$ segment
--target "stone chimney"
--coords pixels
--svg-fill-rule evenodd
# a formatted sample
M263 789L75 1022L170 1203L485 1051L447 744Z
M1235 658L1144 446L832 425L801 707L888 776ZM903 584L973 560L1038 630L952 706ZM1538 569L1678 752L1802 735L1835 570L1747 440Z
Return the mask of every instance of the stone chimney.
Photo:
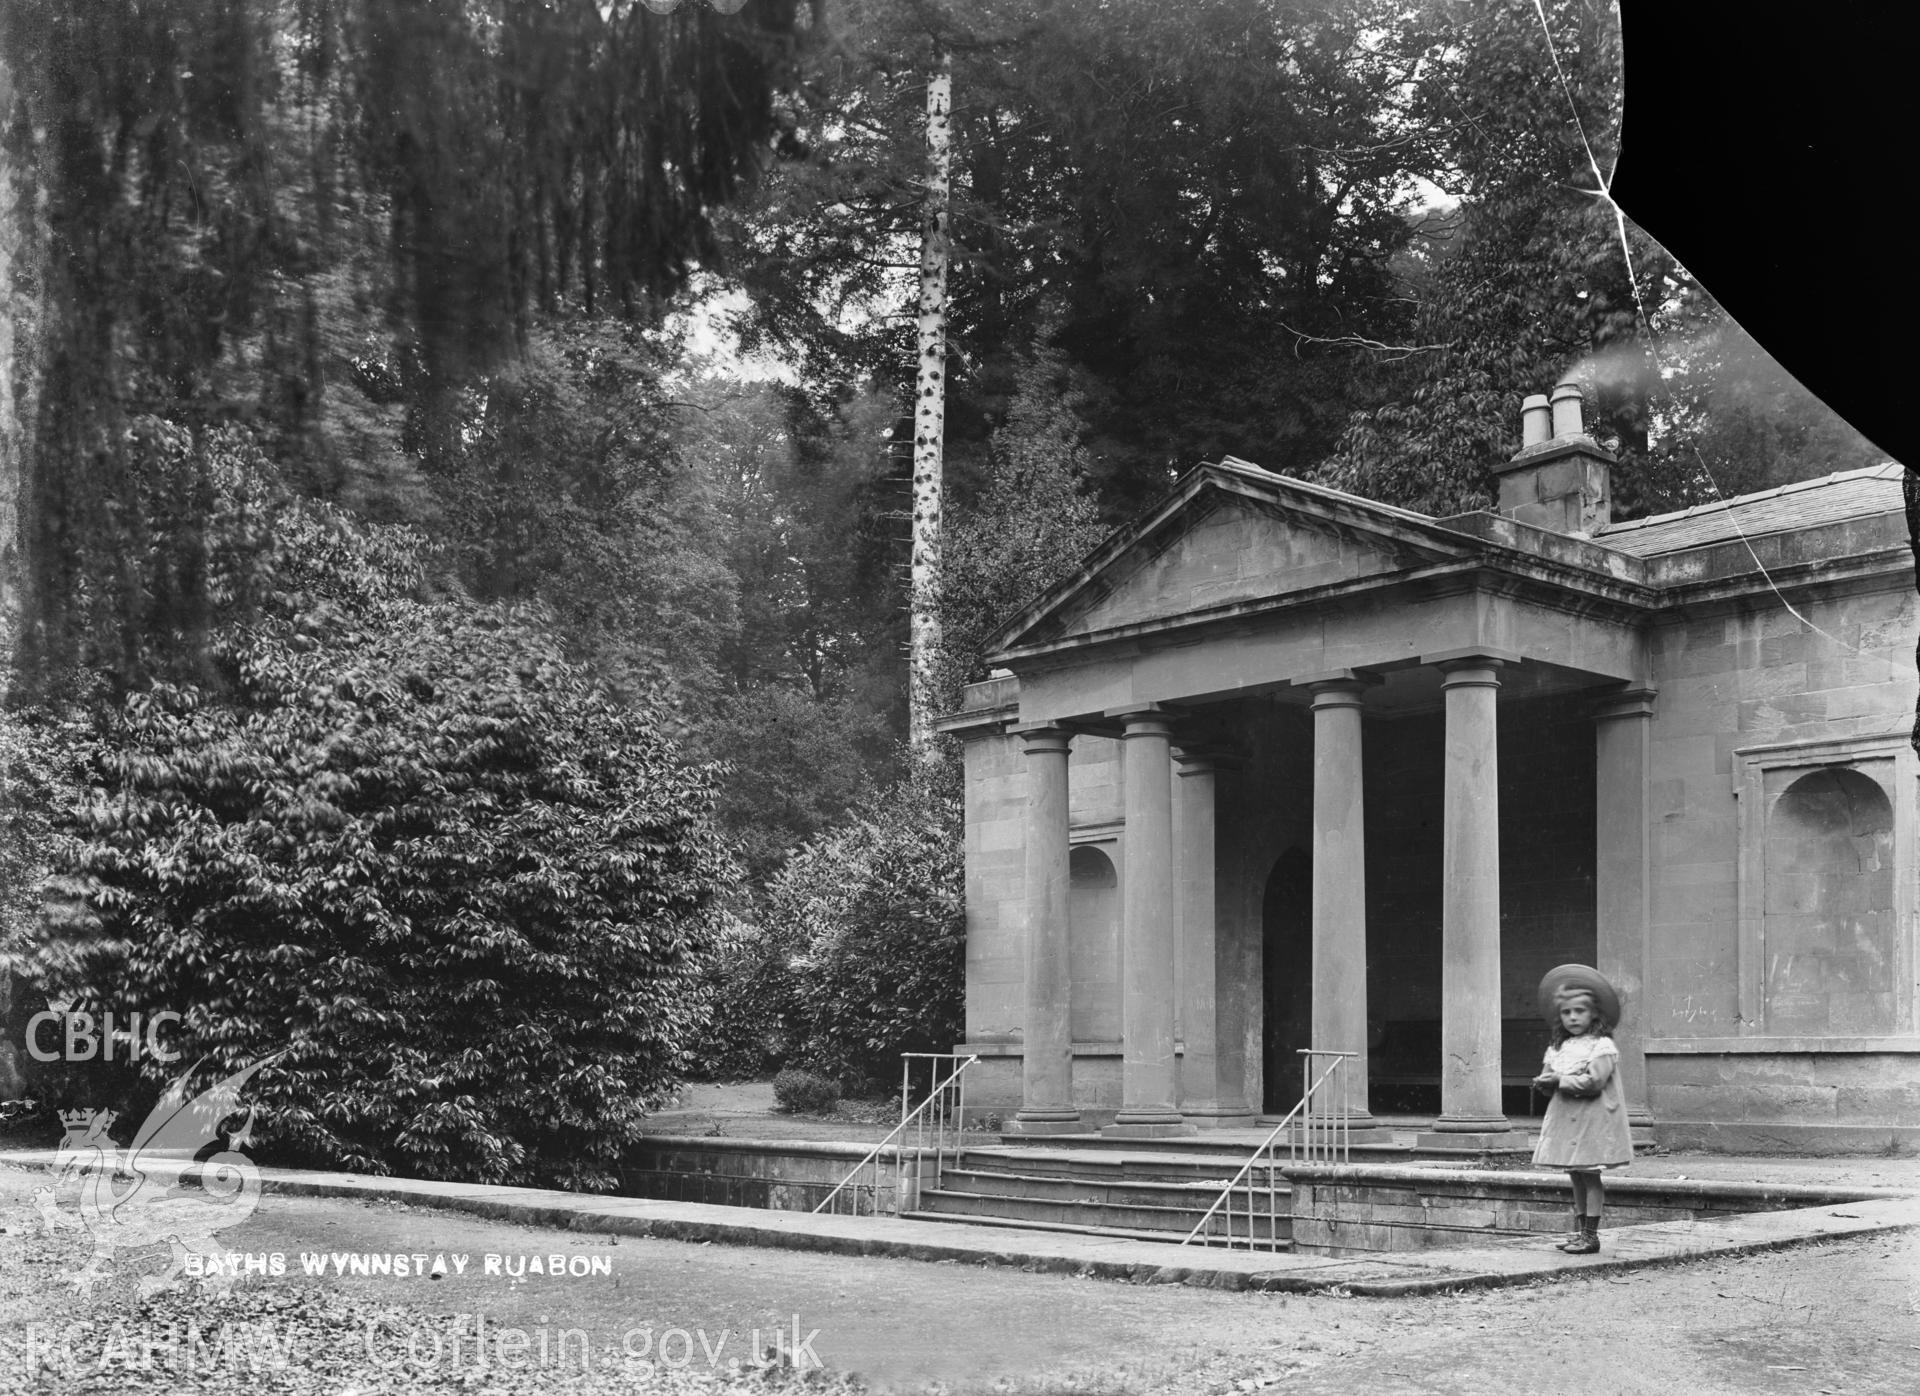
M1587 537L1610 523L1610 469L1617 459L1585 433L1581 388L1570 380L1557 384L1551 398L1538 394L1525 398L1522 413L1523 442L1520 451L1506 464L1495 466L1499 514L1562 534Z

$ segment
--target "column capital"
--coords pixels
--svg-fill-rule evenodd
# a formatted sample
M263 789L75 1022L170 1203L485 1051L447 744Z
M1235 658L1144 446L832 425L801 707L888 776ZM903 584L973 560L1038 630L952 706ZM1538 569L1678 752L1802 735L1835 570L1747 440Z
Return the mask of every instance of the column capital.
M1594 704L1592 715L1596 721L1604 721L1637 718L1652 718L1658 691L1651 687L1631 687L1607 695Z
M1291 681L1291 687L1305 688L1312 694L1312 705L1315 709L1336 706L1358 706L1363 692L1384 682L1383 677L1363 670L1341 669L1302 676Z
M1120 721L1123 727L1122 738L1147 737L1171 737L1176 714L1165 706L1149 703L1106 710L1105 716Z
M1072 728L1056 723L1038 723L1011 727L1009 732L1020 740L1023 751L1029 754L1052 752L1068 752L1073 734Z
M1481 687L1498 689L1501 684L1501 669L1506 661L1493 658L1464 658L1444 661L1434 666L1441 672L1441 689L1446 690Z
M1224 769L1235 769L1245 763L1246 753L1234 746L1219 742L1200 742L1184 743L1176 738L1172 755L1179 776L1194 776Z
M1418 658L1421 665L1440 669L1445 673L1467 668L1496 670L1505 665L1517 665L1523 661L1523 656L1514 652L1487 646L1469 646L1423 654Z

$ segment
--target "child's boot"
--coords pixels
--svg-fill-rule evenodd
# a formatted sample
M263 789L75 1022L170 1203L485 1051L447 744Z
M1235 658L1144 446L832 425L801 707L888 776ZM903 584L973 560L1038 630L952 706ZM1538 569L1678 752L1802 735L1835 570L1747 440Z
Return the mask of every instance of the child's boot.
M1580 1212L1576 1211L1571 1214L1569 1231L1564 1235L1556 1245L1556 1249L1567 1250L1580 1241L1583 1235L1583 1218Z
M1599 1238L1599 1218L1595 1216L1584 1216L1580 1219L1581 1235L1560 1248L1568 1254L1591 1254L1599 1252L1601 1248Z

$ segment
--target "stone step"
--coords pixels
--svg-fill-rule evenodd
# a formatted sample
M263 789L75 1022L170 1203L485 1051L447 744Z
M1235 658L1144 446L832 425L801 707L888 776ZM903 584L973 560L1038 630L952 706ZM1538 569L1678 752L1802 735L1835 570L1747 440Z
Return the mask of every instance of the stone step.
M1098 1180L1137 1180L1175 1183L1208 1182L1221 1187L1234 1176L1252 1153L1250 1148L1236 1154L1219 1156L1064 1149L986 1147L962 1150L959 1166L982 1172Z
M1217 1136L1155 1140L1115 1139L1095 1134L1060 1136L1022 1136L1001 1134L999 1142L975 1147L996 1152L1105 1157L1123 1156L1165 1162L1232 1161L1234 1168L1251 1156L1260 1141L1258 1136L1224 1139Z
M1186 1233L1154 1229L1143 1229L1028 1219L1012 1219L983 1214L969 1215L925 1211L901 1213L901 1219L1004 1228L1010 1230L1036 1231L1123 1240L1140 1240L1175 1246L1183 1241ZM1271 1244L1262 1236L1258 1251L1291 1252L1292 1240L1283 1238ZM1189 1250L1200 1252L1205 1250L1197 1240ZM1222 1247L1217 1239L1211 1249L1218 1253ZM1238 1234L1244 1239L1244 1228L1237 1228Z
M998 1145L980 1146L998 1151L1016 1151L1048 1154L1069 1153L1085 1157L1123 1156L1147 1160L1231 1161L1235 1169L1253 1154L1262 1137L1250 1134L1237 1138L1214 1135L1146 1141L1092 1134L1029 1136L1002 1134ZM1363 1136L1354 1136L1346 1161L1355 1164L1403 1165L1427 1162L1442 1166L1498 1166L1531 1157L1531 1146L1494 1149L1467 1147L1422 1147L1409 1132L1381 1130L1378 1142L1359 1142ZM1290 1157L1284 1138L1277 1153L1283 1163ZM1332 1161L1324 1155L1303 1162L1325 1163Z
M1207 1202L1180 1207L963 1192L942 1188L921 1193L922 1212L971 1221L993 1218L1015 1225L1048 1223L1075 1228L1095 1227L1155 1233L1162 1239L1181 1240L1197 1225L1211 1204ZM1276 1218L1270 1231L1280 1239L1291 1240L1291 1216L1283 1214ZM1247 1223L1244 1213L1233 1218L1234 1234L1245 1236ZM1266 1219L1257 1217L1255 1234L1264 1238L1270 1232Z
M1102 1154L1110 1153L1197 1158L1232 1158L1243 1162L1265 1138L1264 1133L1236 1131L1231 1134L1213 1133L1184 1138L1146 1140L1090 1134L1039 1136L1000 1135L997 1143L980 1147L1054 1151L1061 1150ZM1412 1134L1381 1130L1376 1139L1361 1135L1352 1135L1349 1148L1355 1162L1364 1155L1385 1160L1402 1160L1418 1152ZM1277 1143L1280 1156L1288 1155L1288 1140L1284 1135Z
M949 1167L941 1171L941 1187L945 1190L987 1195L1128 1205L1140 1204L1181 1208L1198 1206L1202 1211L1211 1206L1225 1185L1225 1178L1163 1180L1127 1174L1115 1176L1060 1175ZM1283 1208L1289 1205L1290 1192L1282 1179L1275 1188L1277 1205Z

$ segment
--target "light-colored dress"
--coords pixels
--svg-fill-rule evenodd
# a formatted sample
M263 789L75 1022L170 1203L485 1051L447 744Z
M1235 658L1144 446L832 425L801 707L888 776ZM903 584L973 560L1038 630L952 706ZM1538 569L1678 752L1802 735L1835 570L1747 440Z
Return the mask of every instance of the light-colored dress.
M1624 1166L1632 1161L1633 1149L1624 1096L1619 1079L1617 1048L1610 1037L1580 1036L1546 1050L1543 1069L1559 1077L1562 1089L1557 1089L1549 1102L1534 1154L1534 1164L1573 1170L1596 1170ZM1598 1095L1568 1094L1566 1087L1589 1090L1598 1085Z

